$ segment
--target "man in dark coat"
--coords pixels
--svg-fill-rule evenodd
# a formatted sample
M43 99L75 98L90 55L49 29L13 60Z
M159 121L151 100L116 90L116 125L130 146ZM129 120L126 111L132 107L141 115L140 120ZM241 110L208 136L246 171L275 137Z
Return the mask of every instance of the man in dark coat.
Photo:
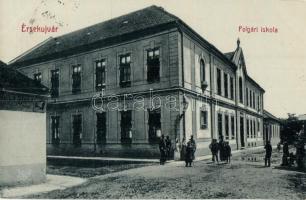
M167 155L166 150L167 152L165 137L164 139L164 135L162 135L160 139L159 145L160 155L160 164L163 165L166 161L166 153Z
M267 142L264 148L265 148L266 153L265 156L265 166L266 166L270 167L271 163L272 145L271 147L270 141L267 141Z
M192 150L192 160L196 159L195 158L195 154L196 150L197 146L196 148L196 143L193 137L193 135L191 135L190 142L191 142Z
M224 146L225 151L225 155L226 163L230 163L231 161L231 155L232 157L231 150L231 146L230 146L228 141L226 142L225 143L225 148Z
M169 136L166 136L166 141L165 139L166 145L166 147L167 159L170 160L172 156L171 153L172 153L171 149L172 151L172 145L171 140Z
M220 136L219 145L220 159L222 161L226 160L225 159L225 144L223 138L223 136Z
M191 165L193 161L193 151L194 151L192 142L190 141L188 141L186 148L185 163L186 163L185 167L191 167Z
M217 163L219 163L218 156L219 146L216 139L213 139L211 144L209 146L210 149L212 154L212 160L214 163L216 159Z

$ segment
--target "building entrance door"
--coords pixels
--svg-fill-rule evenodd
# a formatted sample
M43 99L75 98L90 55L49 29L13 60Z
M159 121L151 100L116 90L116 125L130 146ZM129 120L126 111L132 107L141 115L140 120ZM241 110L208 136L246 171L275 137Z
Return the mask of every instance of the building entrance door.
M244 134L244 118L242 117L240 117L240 139L241 147L245 147Z

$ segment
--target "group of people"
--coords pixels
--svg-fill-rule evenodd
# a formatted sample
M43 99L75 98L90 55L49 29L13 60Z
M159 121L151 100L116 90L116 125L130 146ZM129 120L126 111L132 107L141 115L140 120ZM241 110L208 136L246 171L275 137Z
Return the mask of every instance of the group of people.
M304 164L305 154L305 145L303 140L299 140L301 141L297 141L295 145L294 145L296 149L296 153L294 154L292 151L290 154L289 149L289 144L286 142L283 143L283 151L282 162L281 166L289 166L289 167L293 166L296 161L296 163L298 168L303 169L305 168ZM277 145L279 146L278 149L280 149L281 144Z
M186 165L184 166L189 167L191 167L194 159L195 159L196 143L192 135L187 143L186 144L186 140L184 137L181 144L179 145L176 144L176 147L174 147L179 149L175 149L172 146L171 140L170 139L168 135L165 139L165 137L163 134L160 139L159 145L160 155L160 163L161 165L165 164L165 162L173 157L174 153L175 150L178 151L180 151L180 157L185 160Z
M213 162L217 161L217 163L219 163L219 159L220 157L220 161L225 161L226 163L230 163L232 154L231 153L231 148L229 144L229 142L223 140L223 138L221 137L219 142L217 142L217 139L213 139L211 144L209 146L210 149L212 154L212 160Z

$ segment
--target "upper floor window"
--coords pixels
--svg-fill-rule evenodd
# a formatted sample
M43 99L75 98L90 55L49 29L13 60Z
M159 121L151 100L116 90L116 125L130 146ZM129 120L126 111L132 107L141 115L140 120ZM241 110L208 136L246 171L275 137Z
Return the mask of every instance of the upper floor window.
M243 86L242 79L243 78L239 77L239 99L240 103L243 103Z
M58 97L59 93L59 69L54 69L56 70L51 70L51 97Z
M257 98L257 110L260 111L260 95L258 95Z
M75 65L73 66L72 67L72 71L73 69L72 76L72 93L77 93L81 91L81 65Z
M200 122L200 128L203 129L207 129L208 127L208 122L207 111L201 111Z
M228 97L228 76L225 72L224 74L224 95L227 99Z
M217 94L220 95L222 94L221 83L221 70L217 68Z
M234 99L234 78L232 77L230 77L230 93L231 97L230 97L233 101Z
M207 81L206 80L206 76L205 78L206 74L205 68L205 64L202 58L200 61L200 74L201 80L200 78L201 82Z
M35 73L34 75L34 79L37 83L41 83L42 78L42 74L39 72L40 73Z
M252 98L253 102L253 108L255 109L256 104L255 101L255 92L253 92L253 100Z
M253 107L252 96L252 91L250 89L249 94L249 99L250 103L249 104L251 108Z
M103 60L98 60L95 62L96 74L96 90L99 91L103 88L105 87L106 77L106 63L105 59L101 59Z
M130 64L131 62L131 58L130 54L120 55L120 86L123 87L127 87L131 86L131 68Z
M246 88L246 89L246 105L249 106L249 94L248 96L249 92L248 88Z
M160 53L159 48L155 48L147 51L147 81L150 82L156 82L160 80Z

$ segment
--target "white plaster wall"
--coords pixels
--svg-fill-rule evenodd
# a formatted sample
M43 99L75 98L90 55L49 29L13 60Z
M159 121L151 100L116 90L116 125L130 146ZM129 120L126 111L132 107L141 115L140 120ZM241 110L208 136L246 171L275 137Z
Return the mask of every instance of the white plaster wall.
M22 112L18 111L14 111L0 110L0 167L11 166L17 166L37 164L46 164L46 114L44 113Z

